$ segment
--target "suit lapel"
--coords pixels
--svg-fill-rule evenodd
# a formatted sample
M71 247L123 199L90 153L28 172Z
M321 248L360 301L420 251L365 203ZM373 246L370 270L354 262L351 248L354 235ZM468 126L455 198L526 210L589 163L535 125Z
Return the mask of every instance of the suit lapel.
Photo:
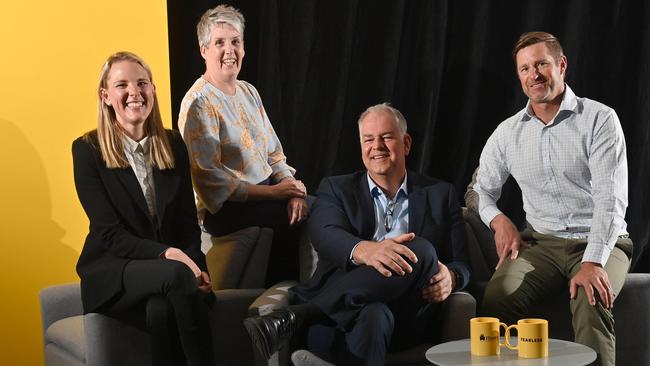
M178 191L179 177L172 173L176 170L160 170L156 167L152 167L153 173L155 190L156 200L156 212L158 219L158 224L162 223L168 205L168 201L175 196L174 192Z
M112 169L110 170L114 171L118 178L124 186L126 190L137 204L137 205L144 213L148 215L148 208L141 188L133 170L130 166L129 168L124 168Z
M357 182L357 186L354 192L360 209L361 225L360 236L365 239L372 239L375 228L375 215L374 206L367 182L367 173L363 174L360 174L360 178Z
M413 232L417 234L422 232L422 228L425 210L427 202L427 195L425 190L420 185L415 175L407 172L408 176L407 186L409 191L409 202L408 206L409 214L409 232Z
M104 165L100 165L106 169L107 174L114 174L137 205L146 215L148 210L144 195L133 170L131 167L123 168L108 168ZM92 143L95 147L94 152L98 161L103 162L96 133L92 133Z
M174 196L173 192L178 189L179 177L171 173L173 170L162 171L153 166L152 170L154 181L156 212L158 218L157 222L160 224L165 213L169 198ZM141 188L133 170L130 168L114 169L115 173L129 194L143 213L149 217L149 211Z

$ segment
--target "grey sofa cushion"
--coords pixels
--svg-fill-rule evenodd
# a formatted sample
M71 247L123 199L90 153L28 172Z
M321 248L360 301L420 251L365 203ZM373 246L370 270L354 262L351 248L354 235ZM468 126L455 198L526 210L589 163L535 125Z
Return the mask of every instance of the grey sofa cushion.
M272 230L255 227L248 227L224 236L211 238L212 244L206 255L206 261L211 280L213 292L224 289L249 288L256 288L263 287L267 268L267 260L271 245Z
M45 346L45 366L85 366L85 361L77 358L70 353L66 350L53 343L50 343Z
M82 315L65 318L54 322L46 329L45 336L46 343L53 343L62 349L70 353L80 360L86 360L86 344L83 324L84 320Z

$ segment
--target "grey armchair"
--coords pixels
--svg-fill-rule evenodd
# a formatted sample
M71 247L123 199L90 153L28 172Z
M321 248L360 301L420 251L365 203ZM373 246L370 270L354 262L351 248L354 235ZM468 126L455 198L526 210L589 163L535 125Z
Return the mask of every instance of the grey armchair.
M45 366L115 366L139 366L151 364L149 337L146 332L104 315L95 313L82 314L80 288L78 282L48 287L40 291L40 298L43 326L45 357ZM219 365L253 365L251 344L241 323L246 316L249 304L262 293L262 289L246 289L244 290L222 290L215 293L217 299L210 315L212 327L215 356Z
M476 301L468 292L454 292L442 305L442 324L438 330L441 342L469 338L469 320L476 315ZM291 281L284 281L268 289L249 306L249 316L264 315L275 309L289 306L288 289L298 283ZM425 351L434 344L421 344L405 351L391 353L387 354L387 365L431 365L425 358ZM299 244L300 268L300 281L307 280L315 270L318 259L317 254L307 237L306 230L304 230ZM289 364L290 353L286 345L265 361L256 350L256 365L280 366ZM470 230L469 226L465 227Z
M96 313L83 315L79 283L72 283L44 288L40 294L44 341L45 361L46 366L114 366L141 366L151 364L149 337L146 332L112 318ZM229 236L217 238L204 237L205 250L209 249L207 257L209 270L214 273L213 290L216 300L210 314L214 351L217 365L254 365L252 345L242 323L247 314L248 307L263 291L268 253L273 230L254 227L244 229ZM234 259L223 262L229 255Z

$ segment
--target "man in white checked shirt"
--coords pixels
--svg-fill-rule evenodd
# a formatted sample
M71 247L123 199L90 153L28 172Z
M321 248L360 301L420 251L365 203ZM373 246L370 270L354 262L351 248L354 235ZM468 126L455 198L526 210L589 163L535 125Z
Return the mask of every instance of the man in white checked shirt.
M624 218L627 205L627 164L625 142L619 120L614 110L598 102L577 96L564 81L567 64L560 42L552 35L542 31L522 34L513 51L517 74L524 92L530 98L525 108L499 125L487 142L481 155L475 190L479 196L479 211L481 218L494 231L499 263L484 295L483 314L497 316L508 324L526 316L528 308L541 300L566 292L573 316L573 326L577 342L590 346L598 353L598 362L603 365L615 365L615 340L612 310L616 296L622 287L630 262L632 243L627 234ZM513 175L521 188L528 229L520 233L510 219L495 206L508 175Z

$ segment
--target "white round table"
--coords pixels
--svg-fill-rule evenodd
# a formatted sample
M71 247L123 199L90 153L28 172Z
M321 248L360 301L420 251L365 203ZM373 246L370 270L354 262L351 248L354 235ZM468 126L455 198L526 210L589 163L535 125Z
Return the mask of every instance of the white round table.
M519 358L516 350L511 350L506 347L501 347L500 355L488 356L473 356L470 352L470 339L464 339L462 340L448 342L436 345L426 351L426 358L435 365L444 366L468 366L473 365L490 366L494 365L505 366L513 365L524 366L534 366L563 365L572 366L587 365L596 360L596 352L587 346L568 341L553 339L549 339L549 356L546 358L531 359ZM516 343L516 338L511 341Z

